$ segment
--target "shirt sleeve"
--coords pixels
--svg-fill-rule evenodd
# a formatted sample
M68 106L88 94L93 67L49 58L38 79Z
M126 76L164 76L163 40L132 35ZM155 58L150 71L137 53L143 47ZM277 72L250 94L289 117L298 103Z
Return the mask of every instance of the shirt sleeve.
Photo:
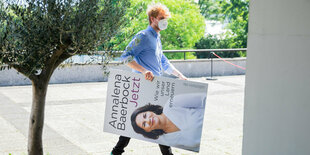
M170 75L171 74L172 74L175 68L169 61L165 55L163 53L161 59L162 67L166 73Z
M139 55L140 52L144 49L146 41L146 36L144 32L139 32L139 33L135 35L131 41L127 46L124 52L121 56L120 58L122 63L128 64L127 63L132 61L133 60L135 56Z

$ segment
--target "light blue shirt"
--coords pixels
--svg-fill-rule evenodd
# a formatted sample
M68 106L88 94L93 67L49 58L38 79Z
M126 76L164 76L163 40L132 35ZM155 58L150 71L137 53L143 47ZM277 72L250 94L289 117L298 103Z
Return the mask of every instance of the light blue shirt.
M163 72L164 71L169 74L173 73L174 67L169 61L162 51L162 46L160 38L160 35L150 26L148 26L147 29L141 31L136 34L126 48L124 52L120 57L122 62L127 63L133 60L134 60L140 65L146 69L152 72L154 75L161 76ZM133 70L135 72L140 73L139 71Z

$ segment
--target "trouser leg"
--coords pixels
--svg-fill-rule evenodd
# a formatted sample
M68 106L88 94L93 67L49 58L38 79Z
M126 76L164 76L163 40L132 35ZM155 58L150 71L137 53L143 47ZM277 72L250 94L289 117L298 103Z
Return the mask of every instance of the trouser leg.
M170 146L163 145L159 144L159 145L162 155L173 155L172 151Z
M128 144L130 140L130 138L128 137L121 136L120 135L119 140L114 148L113 147L112 154L115 155L121 155L124 151L124 149Z

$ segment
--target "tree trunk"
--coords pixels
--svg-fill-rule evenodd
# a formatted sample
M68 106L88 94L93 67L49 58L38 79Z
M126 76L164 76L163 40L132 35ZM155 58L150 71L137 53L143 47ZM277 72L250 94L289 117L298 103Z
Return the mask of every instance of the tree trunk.
M41 80L35 81L32 82L32 106L31 110L29 126L28 137L28 154L31 155L43 155L42 137L42 133L44 124L44 113L45 105L46 95L48 84L48 80L44 80L44 83L42 79Z

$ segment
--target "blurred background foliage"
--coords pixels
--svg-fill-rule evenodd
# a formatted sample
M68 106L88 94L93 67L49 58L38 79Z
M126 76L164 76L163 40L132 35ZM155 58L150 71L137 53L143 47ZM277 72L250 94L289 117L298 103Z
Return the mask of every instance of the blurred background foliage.
M198 3L201 13L205 18L207 20L217 21L222 23L224 26L225 32L221 34L211 35L205 35L200 41L195 44L195 48L200 49L215 49L238 48L246 48L247 46L248 23L249 5L249 0L199 0ZM218 55L224 57L245 57L247 52L217 52ZM209 55L209 51L205 53L196 53L197 58L205 58Z
M131 0L131 5L126 15L129 19L135 14L139 14L134 19L129 21L128 26L123 28L106 46L112 46L114 51L123 51L134 35L141 30L146 29L149 23L146 12L147 6L152 2L159 2L166 5L169 9L172 16L169 20L169 24L167 29L161 32L161 37L164 50L195 49L219 49L242 48L247 48L248 21L249 5L249 0L160 0ZM212 21L220 23L223 25L224 32L219 34L214 34L210 33L209 27L206 27L206 21ZM208 52L186 52L186 59L208 58L210 53ZM222 57L246 57L246 52L237 51L239 52L217 52L218 55ZM182 53L164 53L170 59L184 59L184 54ZM98 48L101 50L103 46Z
M194 2L190 0L151 0L131 0L131 6L128 10L126 15L129 19L134 14L141 13L133 20L131 20L127 27L124 27L121 32L112 39L108 46L113 46L114 51L120 51L124 50L135 34L140 31L146 29L149 24L148 18L146 12L147 6L152 2L159 2L167 6L171 13L171 17L168 21L168 28L165 30L160 32L161 36L162 46L164 50L193 49L196 43L204 36L205 28L205 20L203 16L200 12L199 6ZM179 59L183 58L183 53L164 53L170 59ZM192 53L187 53L187 58L196 58ZM98 48L101 50L102 46Z

